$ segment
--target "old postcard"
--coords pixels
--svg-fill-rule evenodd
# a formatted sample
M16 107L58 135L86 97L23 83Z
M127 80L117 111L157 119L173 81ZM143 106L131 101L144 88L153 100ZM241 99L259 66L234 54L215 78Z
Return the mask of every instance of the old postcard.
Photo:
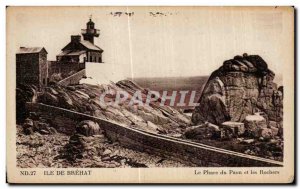
M20 7L12 6L7 8L7 179L8 183L292 183L294 179L294 15L294 7Z

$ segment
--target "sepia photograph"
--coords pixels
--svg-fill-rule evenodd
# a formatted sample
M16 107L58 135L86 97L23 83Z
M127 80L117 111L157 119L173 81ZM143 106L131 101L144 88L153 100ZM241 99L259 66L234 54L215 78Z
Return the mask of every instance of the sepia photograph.
M8 183L200 183L292 183L294 178L294 7L288 7L129 7L97 6L91 7L29 7L7 6L6 11L6 33L7 113L7 171Z

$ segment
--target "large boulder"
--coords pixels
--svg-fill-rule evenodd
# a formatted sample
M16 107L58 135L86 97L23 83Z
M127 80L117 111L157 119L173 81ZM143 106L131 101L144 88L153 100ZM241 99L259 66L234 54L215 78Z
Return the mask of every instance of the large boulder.
M263 128L259 130L259 137L263 137L265 139L269 139L273 138L276 134L277 133L274 133L272 129L268 128Z
M80 134L84 136L89 136L98 135L102 133L102 131L99 125L97 125L99 124L90 120L84 120L86 121L82 121L77 125L76 126L76 133Z
M245 130L245 128L244 123L236 122L229 121L222 123L222 128L226 130L228 130L232 133L233 133L234 136L239 136L244 134Z
M192 121L195 126L206 122L207 121L219 125L226 121L243 122L247 115L252 115L258 112L264 112L268 121L273 121L278 122L282 121L282 112L283 89L277 89L277 85L273 81L275 75L268 67L267 63L258 55L249 55L245 54L242 56L236 56L232 59L224 61L222 66L211 74L206 84L199 100L199 105L195 109L192 116Z
M246 116L245 121L244 119L246 134L249 136L255 137L259 137L261 136L261 132L262 130L267 128L267 124L266 119L262 116L257 114L255 115L250 115Z
M196 139L200 140L203 139L220 138L221 132L218 126L215 125L207 122L206 123L201 125L189 127L186 130L184 134L185 137L191 139Z

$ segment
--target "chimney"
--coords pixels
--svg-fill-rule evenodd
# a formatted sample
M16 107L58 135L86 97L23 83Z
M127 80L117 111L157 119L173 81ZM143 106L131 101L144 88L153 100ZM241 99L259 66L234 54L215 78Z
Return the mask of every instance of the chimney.
M71 38L71 42L78 43L81 41L81 36L79 35L72 35Z

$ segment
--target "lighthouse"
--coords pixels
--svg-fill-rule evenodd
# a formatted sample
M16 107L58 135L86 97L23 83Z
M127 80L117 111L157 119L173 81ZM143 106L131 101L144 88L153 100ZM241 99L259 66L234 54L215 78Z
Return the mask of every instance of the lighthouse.
M70 70L79 70L85 68L86 63L103 63L102 59L102 55L103 51L100 47L94 44L94 37L99 37L100 33L100 29L95 29L95 24L92 20L91 15L89 19L89 20L86 24L86 29L81 29L81 32L82 36L80 35L72 35L71 37L71 41L63 48L61 53L57 55L57 62L60 64L61 72L64 73L70 72Z
M94 43L94 37L99 37L100 33L100 30L99 29L95 29L95 24L92 20L91 15L90 18L86 25L86 29L82 29L81 32L83 36L84 40L90 41L93 45Z

